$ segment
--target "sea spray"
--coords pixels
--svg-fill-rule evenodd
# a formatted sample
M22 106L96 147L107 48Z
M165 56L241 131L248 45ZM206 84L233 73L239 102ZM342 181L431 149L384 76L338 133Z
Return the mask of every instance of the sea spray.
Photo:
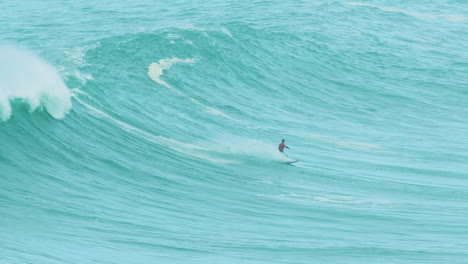
M63 118L70 110L72 106L70 98L70 92L58 73L56 69L33 53L29 51L12 46L0 46L0 121L6 121L12 116L12 102L23 102L27 105L30 112L43 107L53 117L57 119Z

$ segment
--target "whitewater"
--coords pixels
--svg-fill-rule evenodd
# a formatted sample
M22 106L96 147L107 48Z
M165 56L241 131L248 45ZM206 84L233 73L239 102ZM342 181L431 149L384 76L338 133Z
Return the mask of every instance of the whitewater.
M0 264L123 263L307 263L468 263L468 73L468 1L390 1L386 0L348 1L163 1L46 1L0 1L0 214ZM289 147L284 155L277 150L282 138Z

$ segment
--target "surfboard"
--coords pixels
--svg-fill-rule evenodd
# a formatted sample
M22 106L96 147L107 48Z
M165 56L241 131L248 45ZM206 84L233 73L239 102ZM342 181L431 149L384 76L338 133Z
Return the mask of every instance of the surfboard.
M294 161L288 161L284 163L290 164L298 162L300 160L292 160Z

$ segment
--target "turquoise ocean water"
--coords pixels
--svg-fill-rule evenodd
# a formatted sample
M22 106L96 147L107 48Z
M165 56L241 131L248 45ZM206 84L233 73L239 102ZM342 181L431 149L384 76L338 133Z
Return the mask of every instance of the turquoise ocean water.
M382 0L358 1L182 1L108 1L25 0L0 2L0 264L118 263L468 263L468 2L460 0L425 1ZM289 158L278 153L277 144L285 137ZM285 163L298 158L298 164Z

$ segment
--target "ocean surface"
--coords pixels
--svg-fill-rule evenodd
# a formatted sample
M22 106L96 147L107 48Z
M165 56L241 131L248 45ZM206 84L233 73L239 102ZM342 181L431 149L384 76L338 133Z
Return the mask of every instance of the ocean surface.
M0 264L43 264L250 263L468 263L468 0L415 1L397 0L328 1L318 2L302 0L288 1L183 0L167 1L131 0L111 1L24 0L0 2ZM290 148L283 155L276 149L282 138Z

